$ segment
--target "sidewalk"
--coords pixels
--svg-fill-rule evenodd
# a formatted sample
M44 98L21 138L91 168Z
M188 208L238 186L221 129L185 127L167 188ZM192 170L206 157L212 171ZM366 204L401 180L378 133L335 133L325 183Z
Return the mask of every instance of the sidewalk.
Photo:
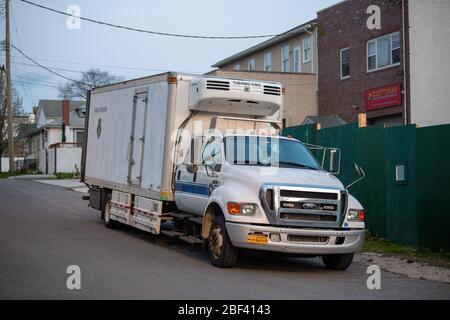
M54 179L52 180L33 180L36 182L65 188L69 190L87 194L89 189L88 188L85 184L81 182L77 179Z
M394 273L404 275L410 278L417 279L428 280L447 283L450 284L450 269L448 268L435 266L424 263L415 262L403 259L395 256L383 255L378 253L368 252L362 252L355 255L355 262L365 265L376 265L380 267L380 269Z

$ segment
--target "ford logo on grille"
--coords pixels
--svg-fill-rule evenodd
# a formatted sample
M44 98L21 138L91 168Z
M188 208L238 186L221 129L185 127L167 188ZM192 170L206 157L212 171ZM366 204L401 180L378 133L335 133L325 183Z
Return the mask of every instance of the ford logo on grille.
M317 205L313 203L303 203L302 207L304 208L302 209L307 209L312 210L317 208Z

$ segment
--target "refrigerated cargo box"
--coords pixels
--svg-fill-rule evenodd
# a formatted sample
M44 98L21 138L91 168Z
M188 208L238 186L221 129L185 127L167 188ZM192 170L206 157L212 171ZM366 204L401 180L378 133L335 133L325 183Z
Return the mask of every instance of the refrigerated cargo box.
M157 75L101 87L91 91L88 98L86 117L86 137L82 165L82 180L89 185L101 187L159 200L173 200L172 184L174 164L185 157L191 139L182 139L182 128L192 132L199 131L200 135L209 128L215 116L238 115L245 118L270 118L276 121L281 121L281 110L275 100L280 98L282 89L281 84L255 81L218 78L169 72ZM240 128L254 125L254 123L239 123ZM223 119L228 129L232 120ZM214 120L214 126L222 122ZM180 144L175 149L175 141Z

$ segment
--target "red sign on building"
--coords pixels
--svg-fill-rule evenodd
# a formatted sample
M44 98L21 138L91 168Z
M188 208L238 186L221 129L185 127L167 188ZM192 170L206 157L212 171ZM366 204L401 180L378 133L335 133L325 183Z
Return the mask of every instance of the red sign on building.
M402 102L401 85L399 82L399 84L395 84L376 88L372 88L365 91L365 107L366 111L384 108L401 105Z

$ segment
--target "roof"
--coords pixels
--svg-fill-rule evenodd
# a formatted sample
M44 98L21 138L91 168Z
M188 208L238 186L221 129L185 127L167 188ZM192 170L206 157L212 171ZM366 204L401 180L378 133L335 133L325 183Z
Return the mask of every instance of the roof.
M53 118L60 117L62 114L62 100L40 100L38 106L38 110L43 110L44 113L47 119L49 118ZM70 100L69 102L71 111L76 109L80 107L81 106L85 105L85 101L80 101Z
M85 118L79 116L77 111L70 111L69 116L69 126L72 127L84 127L85 123ZM60 116L54 119L48 123L47 122L46 127L61 127L62 123L62 117ZM85 106L81 106L77 108L82 108Z
M337 115L332 115L328 116L307 116L301 125L320 123L321 127L322 128L326 128L338 126L346 124L346 122L341 118Z
M281 34L247 49L220 61L210 67L217 68L226 65L232 62L247 56L264 49L291 38L303 33L308 29L315 25L317 20L313 18L313 20L306 22L306 23L289 30Z

